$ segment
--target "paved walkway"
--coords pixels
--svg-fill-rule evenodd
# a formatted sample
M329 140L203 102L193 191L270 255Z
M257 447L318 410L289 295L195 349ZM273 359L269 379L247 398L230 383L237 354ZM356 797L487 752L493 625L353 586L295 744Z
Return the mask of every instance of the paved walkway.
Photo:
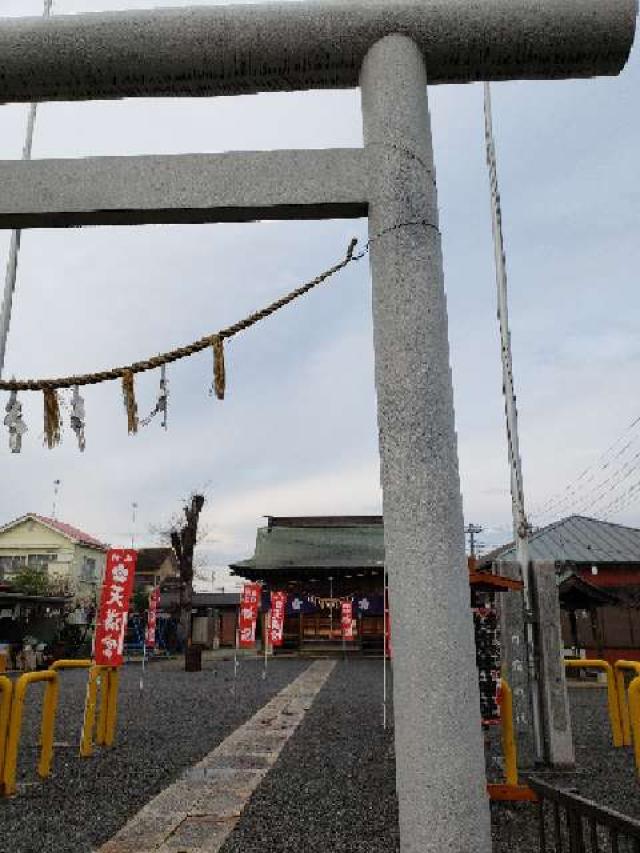
M285 744L296 730L335 666L333 661L317 661L280 692L248 721L229 736L200 762L188 771L176 782L153 799L109 841L100 848L100 853L199 853L216 853L233 830L252 794L276 761Z

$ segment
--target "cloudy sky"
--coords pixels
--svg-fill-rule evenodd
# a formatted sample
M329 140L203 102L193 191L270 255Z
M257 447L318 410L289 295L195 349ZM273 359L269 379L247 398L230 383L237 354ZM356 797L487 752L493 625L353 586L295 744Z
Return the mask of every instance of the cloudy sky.
M138 503L137 543L153 544L150 527L170 517L193 489L206 489L204 558L212 568L251 554L257 526L265 514L364 514L380 512L369 275L363 263L228 345L228 397L223 404L210 397L211 361L208 352L170 368L169 432L155 423L130 438L118 383L86 389L87 451L80 455L68 430L61 448L50 452L42 447L42 405L40 395L23 395L29 431L21 455L12 455L0 434L0 522L30 512L51 513L54 479L61 479L58 516L114 544L131 540L131 502ZM637 47L621 78L553 83L502 83L492 88L510 278L510 308L526 493L531 507L541 507L592 464L588 490L569 489L557 510L603 511L609 501L598 501L613 471L614 497L624 497L640 478L635 459L637 430L617 445L624 471L600 465L599 456L640 413L640 290L637 285L640 266L640 52ZM238 319L341 259L350 237L366 235L366 222L318 222L25 231L5 375L42 376L88 371L124 363L188 342ZM441 210L465 518L488 528L481 539L489 546L508 539L510 514L488 188L484 154L481 85L433 88L430 92ZM361 145L358 91L209 99L144 100L42 105L38 114L33 157L43 158ZM26 118L26 106L0 106L0 159L20 157ZM158 6L154 0L53 0L55 14ZM153 408L159 377L150 373L137 382L141 415ZM1 15L41 14L42 0L0 0ZM640 490L634 500L607 518L640 526ZM2 266L7 255L8 234L0 234Z

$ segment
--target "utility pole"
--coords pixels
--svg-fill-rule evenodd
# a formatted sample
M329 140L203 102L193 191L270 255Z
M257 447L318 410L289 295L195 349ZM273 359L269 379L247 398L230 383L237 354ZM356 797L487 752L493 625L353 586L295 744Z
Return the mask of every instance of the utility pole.
M13 299L16 283L18 262L21 240L21 230L16 229L12 231L10 240L9 253L6 270L3 298L0 314L0 379L3 374L7 343L12 313ZM32 102L29 109L26 134L21 158L26 161L31 160L33 143L37 104ZM50 17L53 0L44 0L43 18Z
M521 458L519 446L518 417L512 363L512 352L508 310L508 282L502 223L502 214L492 116L491 92L489 83L484 83L485 134L487 162L491 188L491 208L495 258L497 293L497 314L499 323L508 453L510 472L514 540L516 544L516 559L520 567L523 589L524 622L529 702L532 718L532 728L536 760L541 761L543 757L542 726L538 680L538 657L534 625L535 617L529 565L529 546L530 526L526 515Z
M471 558L475 558L476 554L476 536L482 532L483 532L484 528L478 525L470 524L465 528L465 532L469 538L469 550Z

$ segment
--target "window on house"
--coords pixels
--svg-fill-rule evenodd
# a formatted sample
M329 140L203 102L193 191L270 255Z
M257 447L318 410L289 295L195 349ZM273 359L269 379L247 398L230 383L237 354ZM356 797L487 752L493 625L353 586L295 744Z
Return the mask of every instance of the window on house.
M47 571L50 563L55 562L57 558L57 554L30 554L27 559L27 563L29 567L43 572Z
M10 579L23 568L26 563L26 556L7 555L0 557L0 579Z
M96 581L96 562L95 558L84 557L81 573L81 577L84 582L88 582L90 583Z

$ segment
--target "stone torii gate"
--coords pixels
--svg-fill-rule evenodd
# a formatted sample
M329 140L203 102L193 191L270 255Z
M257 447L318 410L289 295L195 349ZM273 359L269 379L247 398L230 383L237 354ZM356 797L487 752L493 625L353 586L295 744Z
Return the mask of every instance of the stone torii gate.
M363 150L286 151L0 163L0 228L68 227L78 225L211 222L370 217L376 371L387 563L394 620L394 697L401 840L403 853L487 853L491 847L460 494L438 213L426 85L484 80L556 79L618 73L626 62L634 36L636 0L311 0L304 2L109 13L0 21L0 103L148 96L211 96L361 86L365 145Z

